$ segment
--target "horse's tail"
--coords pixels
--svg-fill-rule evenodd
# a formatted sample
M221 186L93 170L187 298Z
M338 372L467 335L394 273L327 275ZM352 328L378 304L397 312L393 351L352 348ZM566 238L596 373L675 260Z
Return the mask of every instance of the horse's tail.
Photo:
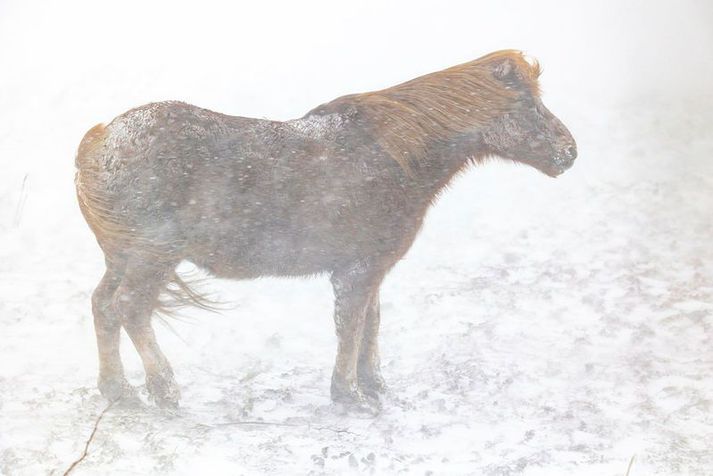
M108 262L126 259L127 255L137 254L149 262L159 262L171 255L171 244L157 242L141 235L140 231L133 228L116 210L116 198L109 191L108 184L111 180L110 172L105 169L104 145L108 132L104 124L98 124L87 132L80 143L75 160L76 169L75 184L80 210L102 249ZM195 289L196 280L184 278L173 270L155 310L164 315L175 315L178 309L187 305L193 305L203 309L216 311L220 309L219 304Z
M127 222L126 217L122 217L117 203L120 199L117 194L110 192L111 174L105 167L105 157L106 151L104 145L109 132L103 124L98 124L86 133L79 145L75 161L76 169L75 182L77 198L81 212L109 261L119 256L137 242L138 235Z
M186 306L194 306L212 312L219 312L227 308L225 303L217 301L196 289L201 279L193 279L180 275L175 270L170 276L169 281L160 298L155 311L163 315L173 317L177 314L180 309Z
M76 193L80 209L85 219L105 253L109 258L111 249L119 245L126 237L128 230L122 225L113 212L113 205L106 189L106 180L101 157L105 140L107 135L107 130L103 124L98 124L87 132L80 143L75 160L76 171L75 180Z
M93 151L103 144L106 134L106 129L105 125L100 123L91 128L84 136L79 146L75 162L76 168L81 169L83 165L90 156Z

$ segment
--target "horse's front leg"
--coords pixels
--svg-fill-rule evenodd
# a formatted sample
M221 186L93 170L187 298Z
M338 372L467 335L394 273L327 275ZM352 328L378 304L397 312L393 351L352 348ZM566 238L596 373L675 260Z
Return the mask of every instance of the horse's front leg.
M378 402L363 393L359 386L358 367L360 351L362 345L368 310L376 294L383 275L365 265L359 264L343 270L335 271L331 278L335 296L334 317L338 342L338 351L331 384L331 396L333 401L372 411L378 410Z
M368 396L378 399L379 394L383 393L386 388L385 382L381 374L378 340L378 336L380 323L380 304L378 288L367 306L364 329L359 353L358 366L358 379L360 389Z

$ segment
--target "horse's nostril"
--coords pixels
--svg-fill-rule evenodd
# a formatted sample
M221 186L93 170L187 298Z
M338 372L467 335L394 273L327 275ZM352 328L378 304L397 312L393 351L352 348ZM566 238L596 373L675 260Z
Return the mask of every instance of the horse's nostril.
M565 149L566 156L567 155L570 159L574 160L577 156L577 151L576 146L570 146Z

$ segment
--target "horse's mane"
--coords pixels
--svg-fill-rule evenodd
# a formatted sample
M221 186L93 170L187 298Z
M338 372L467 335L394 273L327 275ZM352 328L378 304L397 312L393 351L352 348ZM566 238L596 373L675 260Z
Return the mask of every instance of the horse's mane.
M351 102L374 123L378 142L401 166L407 169L412 161L417 161L426 151L427 143L446 140L469 129L484 125L510 110L520 89L525 88L535 95L539 95L538 78L540 74L540 67L536 61L528 62L522 52L514 50L504 50L489 54L473 61L419 77L401 84L382 90L346 96L337 100ZM504 81L494 76L494 68L502 64L508 64L511 69L510 75L515 81Z

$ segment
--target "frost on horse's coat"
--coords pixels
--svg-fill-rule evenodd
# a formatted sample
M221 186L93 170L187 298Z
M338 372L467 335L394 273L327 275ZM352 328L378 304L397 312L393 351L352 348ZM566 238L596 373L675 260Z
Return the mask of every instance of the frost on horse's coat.
M380 91L345 96L316 108L301 118L284 122L229 116L179 102L154 103L132 109L107 124L93 127L81 142L77 156L76 186L80 208L105 255L107 271L91 297L100 359L99 389L109 399L132 397L133 391L124 378L119 352L119 331L124 327L144 362L148 391L159 405L175 406L180 396L170 365L156 343L150 321L152 313L165 307L164 295L201 305L205 301L175 274L176 265L187 259L218 277L237 279L329 273L334 287L338 352L330 389L334 400L376 409L383 386L378 357L379 289L383 277L412 245L429 205L456 173L491 156L526 163L553 177L570 167L576 156L575 142L563 124L543 106L539 96L539 68L515 51L502 51Z

